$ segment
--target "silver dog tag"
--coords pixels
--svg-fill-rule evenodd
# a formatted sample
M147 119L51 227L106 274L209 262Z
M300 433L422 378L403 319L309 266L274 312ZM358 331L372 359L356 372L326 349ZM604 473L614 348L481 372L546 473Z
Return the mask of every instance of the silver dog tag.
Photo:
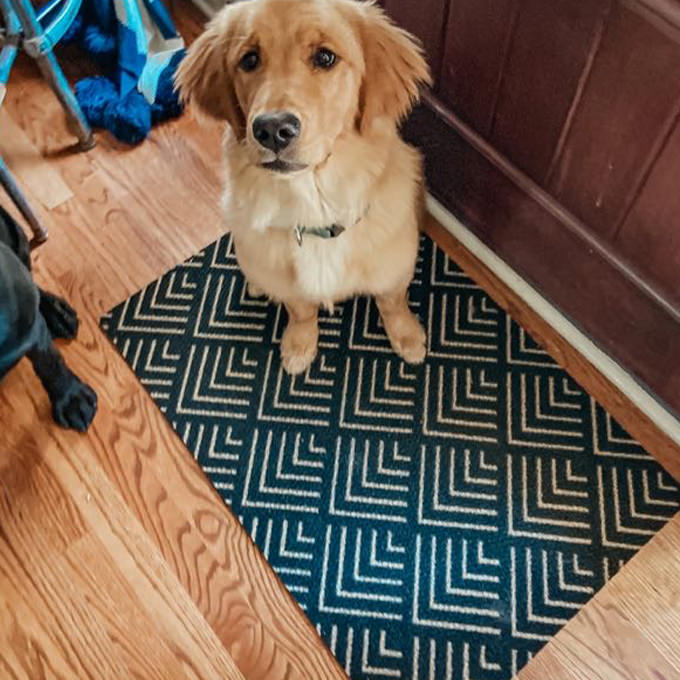
M303 232L301 227L298 224L295 228L295 233L297 242L300 247L301 247L302 243L302 236Z

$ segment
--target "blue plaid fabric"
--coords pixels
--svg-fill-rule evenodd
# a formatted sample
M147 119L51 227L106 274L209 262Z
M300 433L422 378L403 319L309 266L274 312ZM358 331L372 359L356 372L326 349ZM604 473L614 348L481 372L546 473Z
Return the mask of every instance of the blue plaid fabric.
M66 38L67 41L76 41L97 59L103 70L103 75L83 79L75 85L75 94L91 126L107 128L120 140L130 143L138 143L146 137L153 123L179 115L181 108L173 84L173 75L178 64L184 56L184 43L161 0L84 0L80 14Z

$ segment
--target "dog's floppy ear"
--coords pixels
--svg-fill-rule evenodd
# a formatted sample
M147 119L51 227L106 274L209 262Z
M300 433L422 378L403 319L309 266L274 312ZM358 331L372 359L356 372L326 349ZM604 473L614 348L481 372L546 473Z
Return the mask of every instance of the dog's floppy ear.
M179 92L181 102L193 106L202 114L220 120L226 120L239 138L244 134L245 122L244 115L239 105L234 87L232 74L227 59L236 26L236 6L228 6L217 15L207 26L205 30L188 49L186 55L179 65L174 77L175 87Z
M411 34L395 25L382 9L369 3L359 5L361 41L363 45L365 72L360 95L360 128L362 132L369 130L374 121L381 117L387 117L397 123L407 115L420 97L419 91L420 85L432 85L432 78L420 44Z

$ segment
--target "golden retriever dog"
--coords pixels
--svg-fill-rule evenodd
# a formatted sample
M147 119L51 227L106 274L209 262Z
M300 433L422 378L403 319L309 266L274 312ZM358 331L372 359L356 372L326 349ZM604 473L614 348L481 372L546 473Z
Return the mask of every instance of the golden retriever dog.
M407 292L417 257L420 215L423 205L422 163L419 153L400 139L397 125L418 99L420 84L431 84L428 68L416 39L392 23L376 5L352 0L252 0L226 5L191 46L176 74L176 84L183 100L207 116L226 121L224 144L226 175L223 203L226 222L232 233L236 256L252 295L264 295L285 305L289 320L281 341L282 367L292 375L306 370L317 353L319 309L357 295L373 295L393 350L409 363L421 363L425 355L425 333L416 316L408 309Z

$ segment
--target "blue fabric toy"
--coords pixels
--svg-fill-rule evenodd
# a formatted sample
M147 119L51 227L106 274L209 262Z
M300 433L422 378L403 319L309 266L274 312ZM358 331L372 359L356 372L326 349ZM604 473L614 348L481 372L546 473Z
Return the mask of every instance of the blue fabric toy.
M99 62L108 75L85 78L75 84L74 92L91 126L107 129L119 140L132 144L140 143L148 134L153 123L181 114L181 107L173 85L173 75L178 64L184 56L184 44L161 0L84 0L80 13L64 38L64 42L76 42Z

